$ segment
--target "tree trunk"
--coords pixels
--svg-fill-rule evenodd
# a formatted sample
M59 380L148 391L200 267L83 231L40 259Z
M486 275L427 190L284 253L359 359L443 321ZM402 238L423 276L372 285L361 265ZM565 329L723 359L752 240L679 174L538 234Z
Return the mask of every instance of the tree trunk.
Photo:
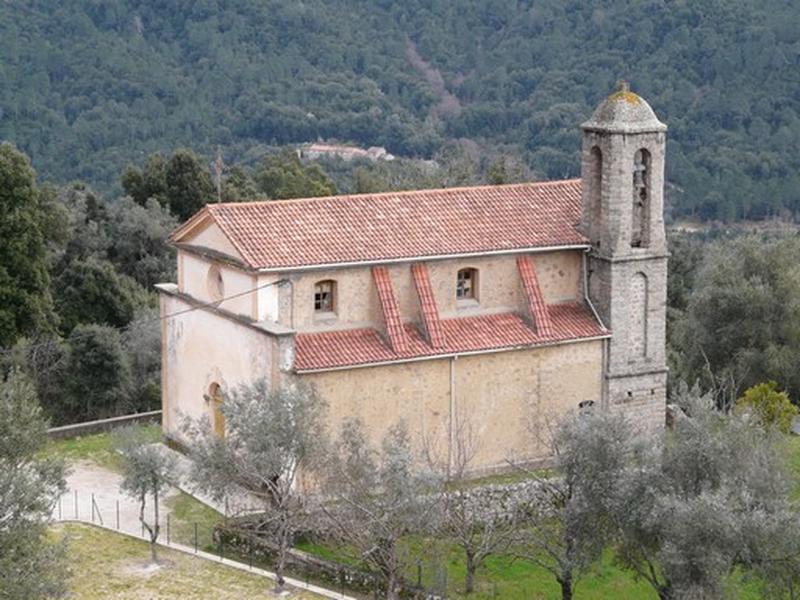
M151 532L151 552L153 563L158 563L157 552L157 542L160 531L159 526L159 504L158 491L154 490L154 526Z
M465 594L471 594L474 590L474 586L475 574L477 567L475 560L474 554L470 552L466 552L466 565L465 588Z
M561 589L562 595L561 593L562 600L572 600L573 596L572 581L572 577L570 572L558 579Z
M282 524L279 540L278 554L275 566L276 582L276 592L282 592L285 584L284 574L286 559L289 548L289 537L285 527Z
M397 592L397 579L396 574L393 569L388 575L386 583L387 586L385 600L398 600L399 596Z

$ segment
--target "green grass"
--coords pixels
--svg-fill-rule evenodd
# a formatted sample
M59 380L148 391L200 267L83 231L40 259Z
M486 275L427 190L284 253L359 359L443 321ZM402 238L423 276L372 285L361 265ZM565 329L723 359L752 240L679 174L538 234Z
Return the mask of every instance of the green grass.
M112 598L120 600L149 599L170 600L187 600L212 598L222 600L261 598L277 598L272 592L273 582L263 577L164 548L159 548L159 557L165 566L154 572L143 570L149 559L149 546L141 540L82 524L66 524L54 528L55 537L67 536L69 546L68 556L71 564L72 576L70 584L71 597L87 600L98 600ZM315 594L294 590L287 598L294 600L316 600L322 597Z
M183 492L179 492L176 496L170 497L165 503L171 511L171 540L189 546L195 546L195 524L197 524L197 543L199 548L212 551L214 546L212 537L214 526L222 520L223 516L215 510L200 502L191 496Z
M48 443L43 451L44 455L61 457L72 463L82 461L91 462L114 471L120 471L120 459L114 448L112 434L108 433L95 434L60 440L54 440ZM162 441L162 429L156 425L145 425L141 426L148 438L155 442Z

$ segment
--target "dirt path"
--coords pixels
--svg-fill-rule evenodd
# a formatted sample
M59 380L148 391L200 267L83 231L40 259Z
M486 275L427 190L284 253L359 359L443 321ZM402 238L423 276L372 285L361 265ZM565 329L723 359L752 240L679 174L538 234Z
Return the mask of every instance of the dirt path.
M139 519L139 502L121 491L122 476L109 469L87 461L81 461L70 465L70 472L67 478L67 491L56 506L54 512L54 517L58 519L76 519L85 520L130 533L138 534L142 531ZM160 523L164 523L170 511L166 501L179 493L177 489L172 488L159 502ZM150 523L153 518L153 505L149 501L145 511L145 517Z

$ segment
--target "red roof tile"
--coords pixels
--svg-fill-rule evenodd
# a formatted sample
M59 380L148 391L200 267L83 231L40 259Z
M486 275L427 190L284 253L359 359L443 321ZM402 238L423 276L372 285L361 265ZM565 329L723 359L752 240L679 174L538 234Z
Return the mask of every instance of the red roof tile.
M172 241L181 241L197 223L207 217L212 218L235 247L249 267L256 269L276 269L327 264L370 262L449 255L478 254L488 252L552 246L583 245L588 240L574 228L580 219L581 189L580 179L562 181L330 197L280 201L209 204L172 234Z
M545 304L538 282L535 266L528 255L522 255L517 257L517 263L519 272L526 298L528 311L532 324L534 330L539 334L546 337L550 336L552 332L550 317Z
M414 283L421 309L426 337L426 341L434 348L442 348L445 344L444 334L441 326L438 309L436 303L426 264L424 263L413 263L411 269Z
M387 268L382 266L376 266L372 268L373 279L375 283L383 314L387 337L394 352L406 352L408 348L406 333L403 327L398 306L390 276Z
M516 313L508 313L441 320L441 324L446 344L439 348L433 348L413 325L404 325L408 341L408 349L404 352L396 352L391 349L376 330L367 328L338 331L297 334L295 367L298 372L362 365L441 355L530 346L610 335L608 331L602 328L584 305L575 301L546 306L553 326L549 336L540 335L531 330Z

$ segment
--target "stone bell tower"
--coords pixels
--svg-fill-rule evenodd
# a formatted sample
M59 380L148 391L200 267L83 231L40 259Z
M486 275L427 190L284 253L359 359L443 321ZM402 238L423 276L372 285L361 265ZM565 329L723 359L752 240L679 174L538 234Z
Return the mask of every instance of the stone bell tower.
M616 91L603 101L589 120L582 124L582 211L581 229L591 242L588 264L589 295L605 324L612 332L605 356L603 402L607 407L624 409L635 422L649 428L663 428L665 416L667 374L665 340L667 276L667 252L663 216L666 125L660 122L647 102L629 89L626 83L620 81Z

